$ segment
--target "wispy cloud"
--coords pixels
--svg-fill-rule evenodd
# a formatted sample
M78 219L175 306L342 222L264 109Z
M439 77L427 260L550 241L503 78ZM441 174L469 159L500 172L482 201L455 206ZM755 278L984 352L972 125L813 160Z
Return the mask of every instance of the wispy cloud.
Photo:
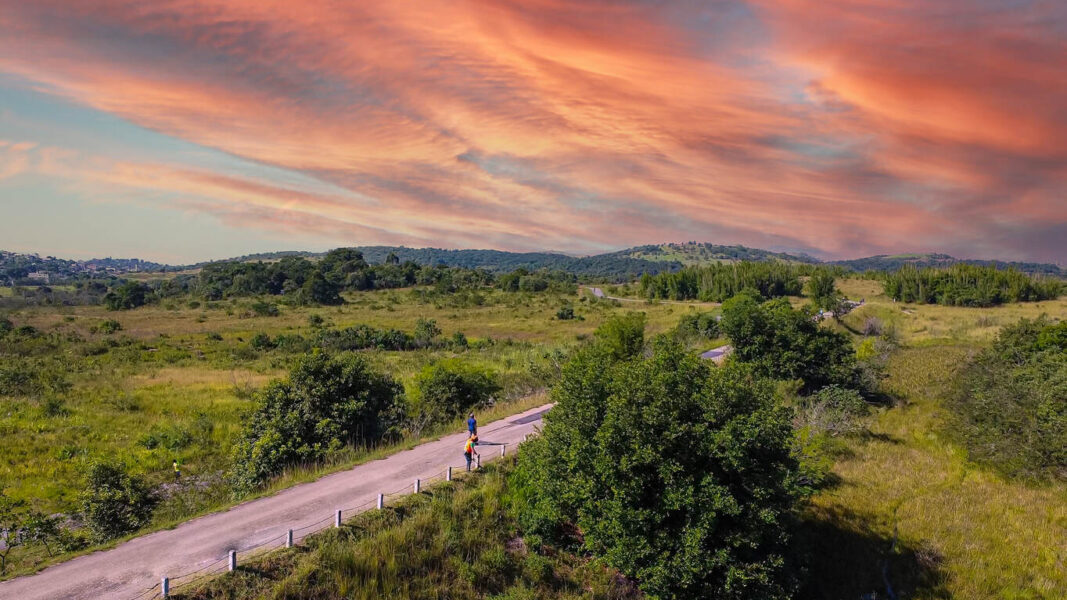
M66 161L50 174L159 196L177 210L211 213L232 227L279 231L295 228L343 243L390 243L588 251L654 241L699 239L801 249L839 256L910 249L943 249L963 254L1062 261L1067 254L1067 174L1067 88L1067 10L1062 3L883 0L633 3L494 0L410 3L293 2L161 0L152 2L43 0L31 3L6 2L0 14L0 72L17 75L39 91L123 118L144 128L324 183L320 186L285 185L219 167L129 159ZM0 182L43 167L9 146L0 146Z

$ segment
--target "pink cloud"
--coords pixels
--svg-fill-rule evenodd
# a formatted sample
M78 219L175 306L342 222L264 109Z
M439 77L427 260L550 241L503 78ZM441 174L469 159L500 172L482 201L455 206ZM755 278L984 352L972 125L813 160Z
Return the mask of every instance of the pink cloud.
M1049 260L1064 256L1067 241L1034 248L1002 235L989 245L991 227L1008 220L1021 232L1067 221L1062 197L1067 186L1067 78L1057 57L1067 56L1064 37L1046 22L1065 15L1062 5L1041 2L1013 11L971 2L765 0L700 7L547 0L398 3L204 1L108 2L44 0L10 6L0 18L0 71L20 75L44 90L181 139L328 181L344 190L332 195L177 165L69 165L69 176L182 199L179 208L211 213L235 227L274 228L284 224L342 239L439 245L588 251L637 243L690 239L779 245L850 256L920 247L1006 253ZM724 18L730 8L745 9L741 24ZM12 173L31 168L10 158Z

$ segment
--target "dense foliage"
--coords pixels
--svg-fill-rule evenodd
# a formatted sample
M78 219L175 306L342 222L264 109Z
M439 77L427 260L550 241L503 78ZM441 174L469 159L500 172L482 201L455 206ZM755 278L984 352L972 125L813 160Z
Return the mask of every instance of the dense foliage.
M106 461L98 461L90 465L85 490L82 495L82 510L85 522L96 539L101 541L117 537L135 531L148 523L157 500L152 494L147 484L140 478L129 474L122 463Z
M1055 325L1043 318L1035 320L1023 320L1002 330L991 347L978 354L960 373L952 401L957 420L954 431L961 436L973 458L993 465L1010 474L1039 477L1049 475L1067 480L1067 320Z
M274 381L258 395L256 409L245 419L243 432L234 447L232 478L236 491L247 491L262 484L288 466L315 461L346 446L370 444L399 435L404 416L403 388L390 377L374 371L361 355L350 353L335 355L316 353L303 358L291 372L288 381Z
M799 467L791 454L792 432L789 413L774 401L771 384L738 365L715 370L671 342L658 339L650 356L621 357L598 344L582 350L564 367L563 376L552 392L557 405L549 415L541 437L522 447L515 483L524 503L519 519L526 530L562 544L577 530L585 548L639 582L640 588L654 598L788 598L793 587L785 562L790 515L799 494L796 482Z
M695 299L711 302L721 302L747 289L751 289L768 298L790 295L800 295L802 288L799 277L813 272L817 269L811 265L797 265L782 263L740 262L732 264L717 263L712 265L685 268L677 272L642 276L640 283L640 295L652 299L690 300Z
M457 359L443 359L423 368L415 378L415 392L413 400L415 419L420 426L451 419L472 409L489 405L501 389L498 378L494 372Z
M421 265L444 265L469 269L484 269L494 273L501 274L523 269L530 271L564 271L580 277L621 281L629 280L645 273L660 273L679 269L682 265L675 261L645 260L628 256L624 252L578 257L542 252L520 253L491 250L466 249L460 250L375 246L358 248L371 262L381 262L391 253L403 261L411 261Z
M815 308L826 311L839 312L843 298L836 288L834 275L829 270L817 270L812 274L807 283L808 296Z
M781 380L798 380L803 381L801 391L807 393L829 385L855 388L859 384L855 353L847 336L818 325L810 311L793 309L785 299L779 299L761 303L750 295L742 293L723 304L720 326L733 345L735 360L750 364L760 376Z
M682 315L674 331L675 337L682 341L703 341L717 338L721 333L719 322L719 315L712 312L690 312Z
M977 266L960 264L947 268L931 268L919 269L909 266L883 276L883 283L886 295L898 301L953 306L981 307L998 305L1007 302L1040 301L1056 298L1064 292L1065 283L1059 279L1027 275L1013 268L1002 270L992 266Z
M649 257L653 260L677 260L687 264L721 261L752 261L802 263L816 264L818 260L806 254L792 254L747 247L742 245L721 245L691 241L684 243L671 243L659 245L643 245L608 254L604 256L621 256L637 258Z
M1054 264L1043 263L964 259L958 259L946 254L930 253L921 254L879 255L857 259L832 261L828 264L840 266L856 272L894 272L906 267L919 269L926 268L944 268L959 264L987 267L1012 268L1031 275L1046 275L1062 277L1067 276L1067 271Z

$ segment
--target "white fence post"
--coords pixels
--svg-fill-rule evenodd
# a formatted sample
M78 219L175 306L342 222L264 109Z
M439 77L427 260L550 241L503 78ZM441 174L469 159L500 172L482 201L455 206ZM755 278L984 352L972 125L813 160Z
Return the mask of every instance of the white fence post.
M501 453L500 455L502 458L505 457L506 453L506 448L507 444L506 443L501 445Z
M416 478L414 482L414 486L413 486L415 494L419 494L421 490L421 483L420 479Z
M236 556L237 555L236 550L230 550L229 553L228 570L231 572L235 570L237 565Z
M448 468L447 466L446 477L446 481L451 482L452 480L452 468L450 465Z
M380 492L377 497L377 509L381 510L384 506L384 495Z
M341 515L342 513L341 509L337 509L335 513L335 528L337 528L341 527L342 517Z
M523 439L524 442L528 441L529 437L529 433L525 433Z
M161 583L161 596L168 599L170 590L169 577L163 577Z
M293 529L288 529L286 536L286 548L293 548Z

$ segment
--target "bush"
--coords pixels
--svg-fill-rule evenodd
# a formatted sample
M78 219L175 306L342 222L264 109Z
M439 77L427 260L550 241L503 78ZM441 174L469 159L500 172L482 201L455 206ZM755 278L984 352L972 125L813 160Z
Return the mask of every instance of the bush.
M813 433L825 433L832 435L855 433L863 428L862 418L869 413L869 407L860 393L854 390L837 386L828 386L809 396L801 399L801 405L798 411L796 421L798 428L807 428Z
M573 306L568 304L559 309L556 314L556 318L559 320L571 320L575 318L575 314Z
M420 420L425 424L444 421L462 414L473 408L489 405L495 395L502 390L495 373L456 359L446 359L424 367L415 379L416 392L414 398L414 403Z
M136 308L144 305L149 301L151 293L151 288L142 283L134 281L127 281L107 293L103 299L105 306L110 310L126 310Z
M794 310L785 299L772 300L761 304L748 295L739 295L727 301L722 307L723 315L720 325L734 347L734 359L753 365L758 375L781 380L803 380L802 392L808 393L830 385L855 388L859 381L855 355L848 336L817 325L809 311Z
M1067 479L1067 353L1056 342L1064 325L1053 325L1042 318L1034 321L1024 319L1015 325L1003 328L992 346L979 354L959 373L951 401L955 416L953 431L966 445L972 458L995 467L1010 475L1040 478L1049 476Z
M413 336L415 343L418 347L427 347L433 344L435 339L442 334L441 330L434 319L427 319L419 318L416 323Z
M645 314L635 312L624 315L611 317L595 330L594 334L598 344L608 352L613 358L620 360L635 357L643 350L644 340Z
M293 368L287 381L275 381L258 395L256 407L244 421L244 427L234 447L231 477L236 491L245 492L260 486L287 466L320 460L328 453L349 446L363 445L398 436L403 419L402 387L389 376L374 371L362 356L354 354L331 355L319 353L304 358Z
M123 330L121 323L116 320L109 319L92 328L93 333L111 334Z
M467 338L463 332L457 331L453 334L451 341L452 348L459 349L467 349L469 346L469 342Z
M557 406L547 415L542 436L523 446L513 482L520 507L520 521L526 531L560 543L578 543L638 582L642 590L654 598L788 598L794 585L785 564L791 513L800 494L798 465L792 454L793 434L788 411L775 403L772 383L754 377L751 367L733 364L714 370L672 342L659 340L650 358L615 359L611 348L597 345L581 350L564 368L563 377L552 392Z
M267 333L259 332L252 337L249 343L251 347L257 350L269 350L275 348L275 343Z
M14 326L13 322L8 319L4 318L0 318L0 338L6 335L14 330Z
M684 314L681 318L675 330L675 337L680 340L694 340L701 339L708 340L717 338L721 333L717 316L711 312L697 312Z
M278 305L264 301L255 301L250 306L251 312L257 316L267 316L272 317L280 315Z
M96 540L101 541L121 536L141 528L149 522L156 500L143 480L127 473L125 465L119 462L95 461L89 467L86 490L82 493L82 509L86 523Z

